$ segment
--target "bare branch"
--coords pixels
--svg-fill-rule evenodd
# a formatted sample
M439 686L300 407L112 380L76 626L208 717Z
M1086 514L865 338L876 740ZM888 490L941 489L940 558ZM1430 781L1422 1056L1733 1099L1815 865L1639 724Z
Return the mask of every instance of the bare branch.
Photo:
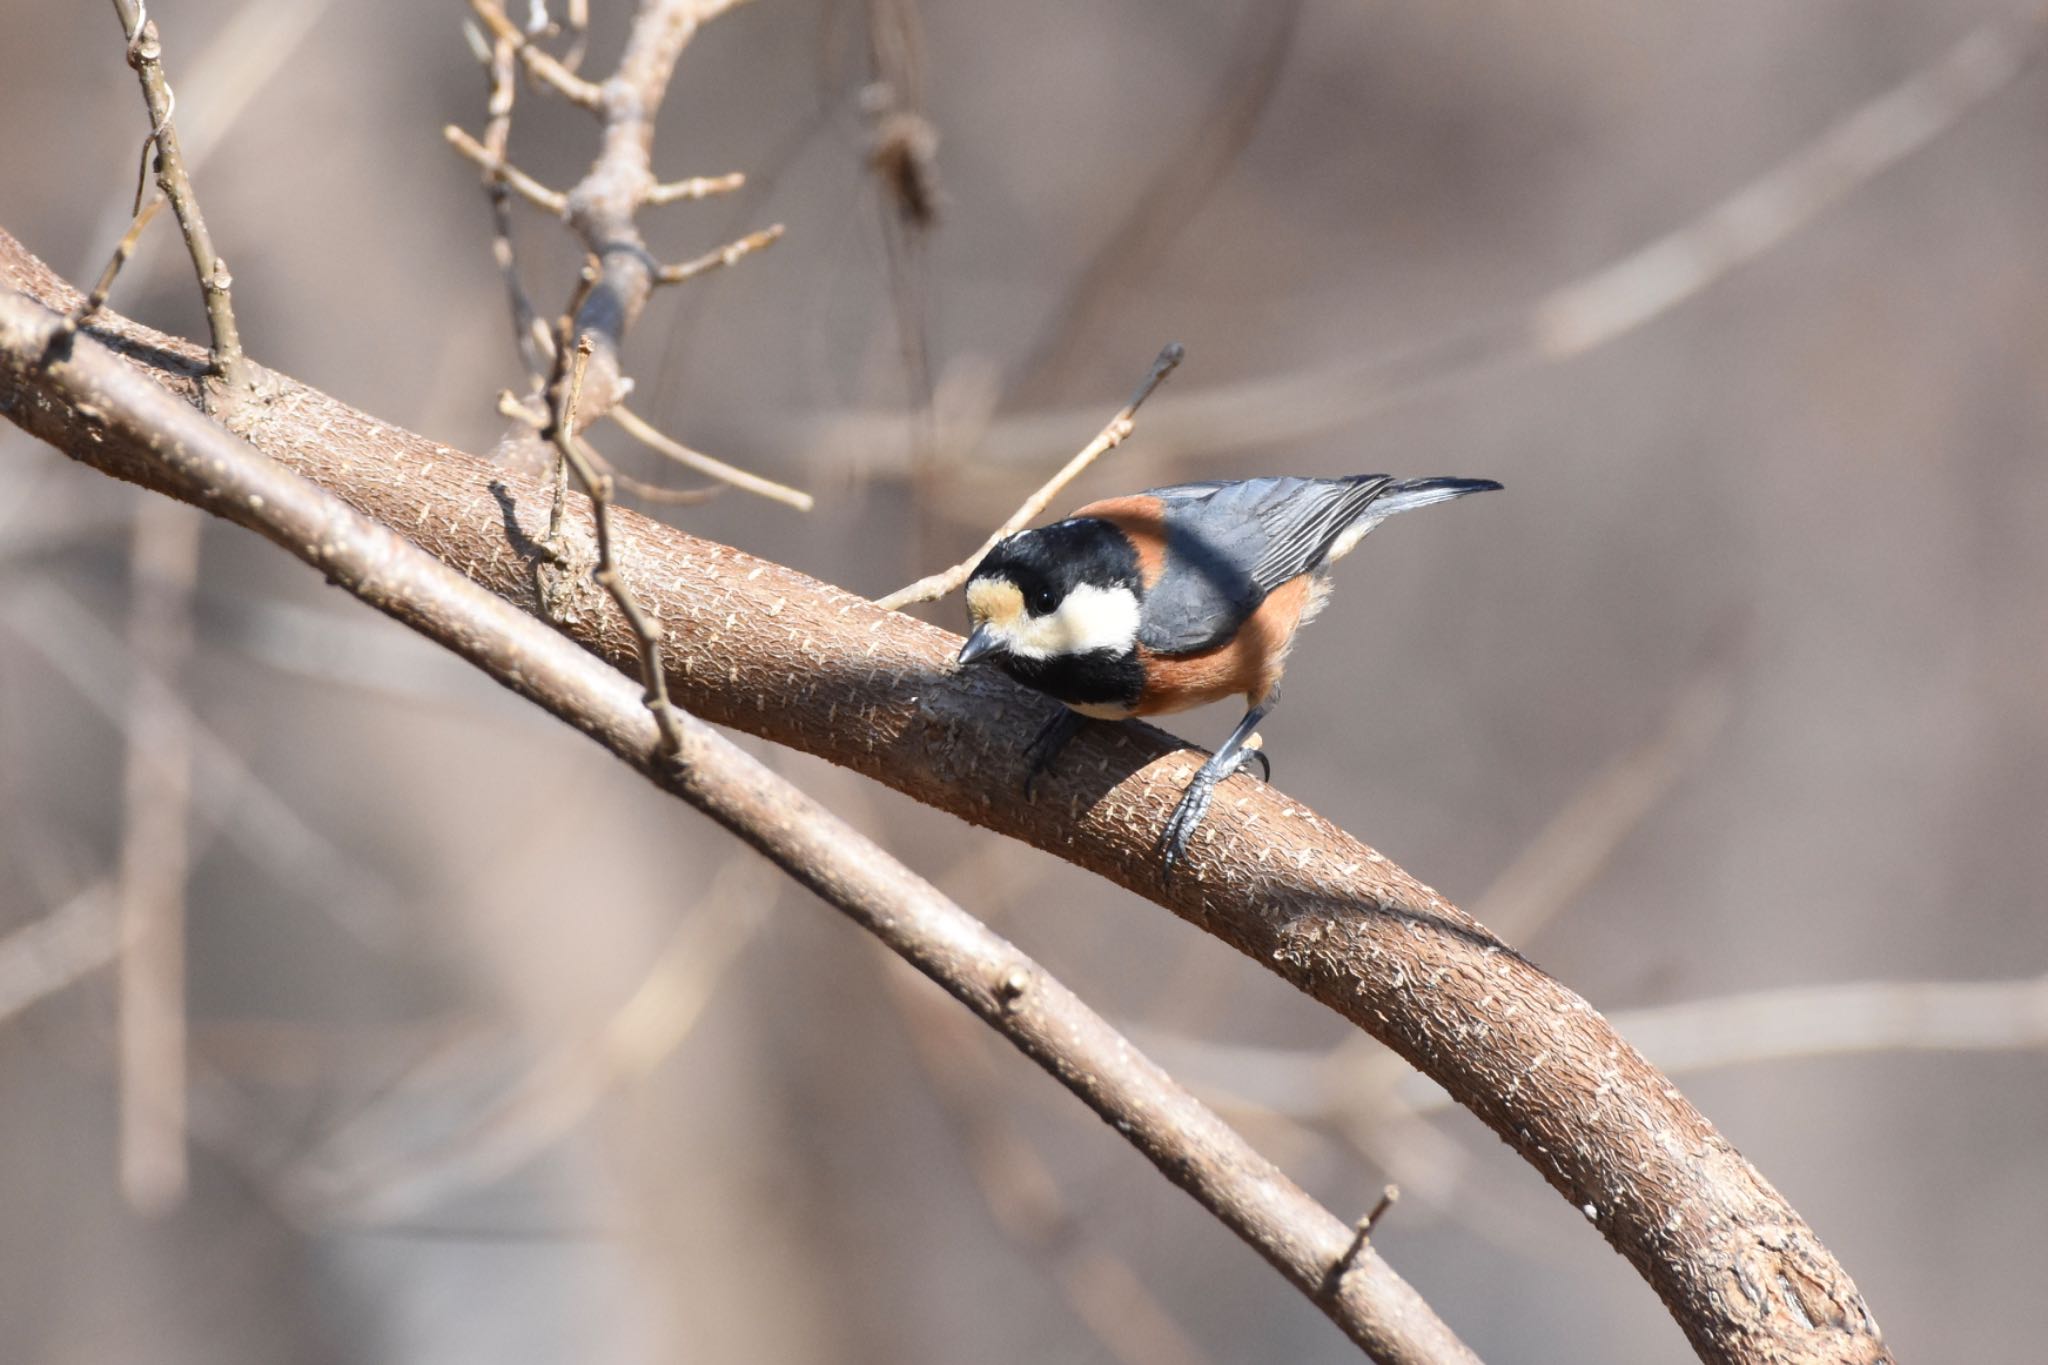
M179 220L202 291L212 340L212 367L233 392L247 391L249 381L231 299L232 277L214 245L197 200L172 121L175 98L163 70L160 36L139 0L113 0L128 46L128 61L138 75L150 120L157 183Z
M507 686L572 723L655 782L707 813L924 971L1050 1072L1272 1263L1358 1343L1386 1362L1467 1361L1471 1354L1369 1247L1344 1264L1352 1233L1041 968L823 808L692 716L677 717L682 749L671 763L657 725L625 679L574 641L533 619L166 395L149 377L86 336L61 361L42 363L60 316L25 297L0 294L0 405L41 437L112 472L143 477L271 539L364 601L448 646ZM79 412L90 411L99 440L84 439ZM509 497L533 496L493 469ZM278 427L275 407L260 428Z
M752 234L694 262L663 268L656 265L634 218L641 206L701 197L738 187L743 177L727 176L657 184L651 167L655 123L677 61L702 24L733 7L737 0L641 0L615 74L599 86L588 83L542 52L507 17L499 0L471 0L471 7L490 28L500 46L512 43L533 76L564 90L602 116L601 149L584 178L561 199L565 219L596 261L596 273L576 295L569 334L588 338L593 350L579 409L579 430L609 414L630 392L620 348L657 284L681 282L709 269L732 263L780 237L780 226ZM498 458L510 467L530 470L540 465L532 426L520 421L500 440ZM505 109L481 146L493 165L504 164L503 129L511 98L496 81L492 103ZM501 220L495 250L510 280L510 244ZM522 354L533 354L524 340L532 325L520 315L515 299L515 324L521 328ZM554 192L530 182L521 192L539 191L552 205ZM581 48L581 23L573 14L570 21Z
M955 669L958 637L776 565L619 511L636 534L623 571L669 626L670 687L694 713L851 768L921 801L1030 843L1152 900L1216 936L1385 1042L1465 1104L1545 1177L1655 1288L1706 1361L1889 1359L1853 1281L1778 1191L1586 1001L1500 943L1458 909L1384 857L1277 790L1249 779L1228 785L1173 886L1162 885L1152 850L1196 760L1181 744L1143 725L1091 727L1029 804L1011 798L1026 773L1022 743L1054 705L1004 679ZM506 600L538 609L533 568L549 497L534 481L397 429L274 374L280 395L250 432L271 459L332 489L366 515L404 525L420 545ZM65 398L39 397L56 379L0 365L1 409L60 448L125 477L166 486L153 461L103 434ZM159 382L189 396L191 348L107 314L90 335L120 339ZM78 297L10 239L0 234L0 283L14 283L63 311ZM591 652L633 667L639 645L609 612L562 625ZM1726 1293L1738 1279L1757 1294Z
M1083 1217L1061 1192L1055 1175L1010 1113L979 1029L932 994L903 962L891 959L885 977L891 999L903 1017L906 1035L931 1087L961 1130L968 1166L991 1217L1002 1233L1039 1264L1079 1318L1122 1365L1200 1365L1207 1357L1127 1263L1090 1237Z
M1134 430L1136 411L1185 356L1179 343L1169 343L1160 353L1153 366L1127 403L1087 445L1032 495L972 555L949 569L926 577L876 601L875 605L888 611L945 597L964 583L977 564L1002 540L1022 529L1043 512L1054 497L1105 453L1121 444Z
M485 187L492 214L492 253L506 290L516 344L531 388L538 393L555 360L555 336L539 315L520 278L512 236L511 189L504 175L486 174ZM482 147L493 164L502 165L507 159L511 121L516 99L515 44L505 39L487 43L473 25L465 24L464 31L480 47L479 57L488 75L487 121Z

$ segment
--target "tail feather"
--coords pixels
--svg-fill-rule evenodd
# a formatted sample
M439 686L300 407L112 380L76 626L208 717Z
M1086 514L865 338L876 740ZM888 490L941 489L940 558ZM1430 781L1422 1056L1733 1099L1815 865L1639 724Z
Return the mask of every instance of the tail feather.
M1332 562L1345 556L1373 529L1393 515L1448 501L1474 493L1501 489L1502 485L1494 480L1450 477L1432 477L1393 481L1364 510L1363 514L1346 528L1331 546L1327 559Z
M1494 480L1448 477L1433 477L1395 481L1371 503L1366 515L1376 521L1392 515L1451 500L1478 492L1500 490L1503 486Z

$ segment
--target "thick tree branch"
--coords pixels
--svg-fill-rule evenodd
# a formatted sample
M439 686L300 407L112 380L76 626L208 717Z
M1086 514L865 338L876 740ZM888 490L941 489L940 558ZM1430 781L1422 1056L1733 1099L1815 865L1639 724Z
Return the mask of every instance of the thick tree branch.
M1164 735L1141 726L1091 727L1030 805L1018 802L1023 745L1053 704L1000 678L952 668L957 637L781 567L620 512L624 575L665 624L673 695L694 714L823 756L939 808L1029 842L1144 895L1230 943L1393 1047L1489 1124L1636 1266L1667 1304L1704 1360L1731 1362L1875 1362L1890 1358L1854 1283L1795 1211L1692 1105L1586 1003L1378 853L1271 788L1242 777L1227 784L1181 875L1163 886L1152 848L1197 758ZM533 567L549 501L544 487L380 422L282 377L275 403L237 419L256 446L522 609L535 609ZM166 480L39 375L14 366L7 407L14 420L71 454L122 476L160 485ZM96 330L187 398L203 361L189 346L107 316ZM64 311L77 295L0 235L0 280ZM618 666L637 665L636 642L612 613L587 614L562 629Z
M1349 1230L1037 964L811 799L693 716L678 716L674 755L632 683L608 664L167 394L148 368L125 362L92 335L65 335L62 316L18 292L0 293L0 409L23 427L90 465L155 486L266 536L354 595L460 654L508 687L583 731L654 782L707 813L931 977L1065 1085L1302 1290L1354 1340L1384 1362L1425 1365L1476 1360L1407 1284ZM290 427L288 392L258 427L274 435ZM545 500L528 485L517 498L542 519ZM470 509L502 532L505 526L479 502ZM477 493L491 496L492 473L482 466Z

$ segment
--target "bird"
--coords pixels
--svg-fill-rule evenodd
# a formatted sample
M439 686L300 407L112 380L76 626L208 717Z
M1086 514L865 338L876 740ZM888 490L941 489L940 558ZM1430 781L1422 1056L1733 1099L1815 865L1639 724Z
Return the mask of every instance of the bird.
M1326 604L1331 567L1383 521L1396 514L1503 487L1491 479L1366 474L1332 479L1277 477L1187 483L1094 502L1056 523L1015 533L994 545L970 573L965 591L970 627L958 664L995 663L1013 679L1064 704L1027 747L1025 795L1088 718L1113 721L1170 714L1239 695L1246 701L1245 716L1191 779L1162 833L1158 851L1170 880L1221 783L1254 756L1269 780L1271 765L1254 738L1258 724L1271 712L1296 634Z

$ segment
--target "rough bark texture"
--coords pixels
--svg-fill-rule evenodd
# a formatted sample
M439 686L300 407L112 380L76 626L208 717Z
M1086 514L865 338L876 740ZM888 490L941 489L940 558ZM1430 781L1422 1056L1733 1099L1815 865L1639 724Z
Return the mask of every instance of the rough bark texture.
M1151 899L1268 966L1395 1049L1488 1123L1635 1265L1663 1299L1703 1360L1733 1362L1877 1362L1891 1359L1854 1283L1789 1204L1599 1013L1387 859L1279 792L1242 776L1225 785L1177 880L1162 885L1153 844L1199 757L1153 729L1094 726L1078 738L1029 805L1019 799L1022 748L1051 704L989 673L953 670L957 637L771 563L621 512L617 528L631 588L664 621L674 695L695 715L823 756L962 818L1030 842ZM545 489L279 378L274 402L240 413L237 427L258 447L509 601L537 612L536 573L547 504ZM586 647L630 670L633 638L600 592L555 600L557 624ZM108 317L96 333L157 368L161 381L189 399L204 359L191 347ZM76 296L10 239L0 236L0 281L62 309ZM63 449L95 440L89 414L32 405L12 418ZM143 478L117 459L93 462Z

